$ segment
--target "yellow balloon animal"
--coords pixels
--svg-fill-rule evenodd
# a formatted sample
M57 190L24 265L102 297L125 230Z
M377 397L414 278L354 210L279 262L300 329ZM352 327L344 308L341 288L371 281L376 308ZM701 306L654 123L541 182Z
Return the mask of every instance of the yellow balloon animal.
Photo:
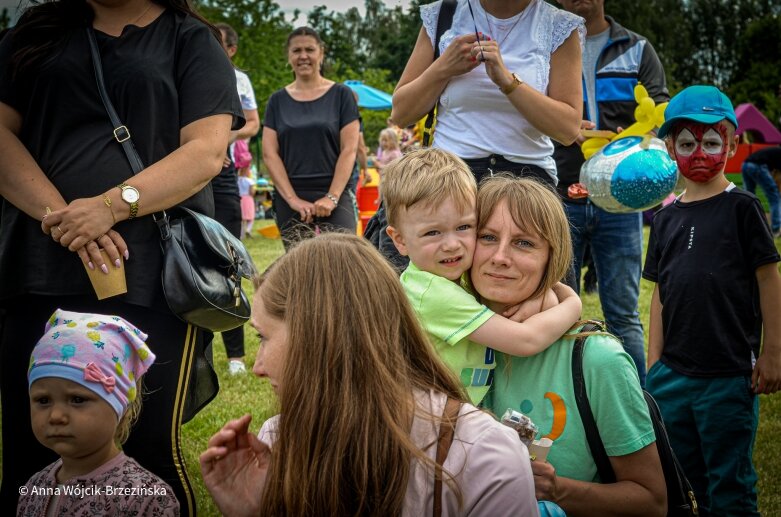
M632 136L643 136L647 134L655 128L661 126L664 122L664 112L667 106L667 102L657 105L652 98L648 95L647 90L639 82L634 89L634 95L635 99L638 104L635 110L634 115L636 122L613 136L609 139L604 137L595 137L585 140L581 146L584 156L587 160L594 154L611 141Z

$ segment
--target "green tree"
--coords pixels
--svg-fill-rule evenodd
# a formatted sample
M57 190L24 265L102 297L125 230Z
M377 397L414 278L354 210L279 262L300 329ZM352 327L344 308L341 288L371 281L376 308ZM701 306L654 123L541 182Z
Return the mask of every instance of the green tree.
M286 39L292 27L285 19L279 5L272 0L200 0L199 11L213 23L224 22L230 24L239 34L239 51L234 60L235 65L249 75L256 95L261 120L269 97L272 93L292 80L292 74L287 66Z
M755 20L748 25L736 51L737 61L733 80L728 89L730 96L735 103L751 102L772 121L777 124L781 115L781 99L779 95L781 83L781 27L781 15L777 15Z
M0 10L0 30L3 30L9 27L10 23L10 17L9 13L8 8L2 8L2 10Z

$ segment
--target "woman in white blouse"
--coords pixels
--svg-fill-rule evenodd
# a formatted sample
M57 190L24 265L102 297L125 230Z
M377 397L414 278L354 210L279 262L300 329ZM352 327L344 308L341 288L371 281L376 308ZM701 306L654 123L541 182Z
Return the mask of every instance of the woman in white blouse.
M434 43L441 4L441 0L421 7L422 27L415 46L393 96L392 120L403 127L422 118L438 103L436 130L433 146L455 153L468 163L479 182L484 174L502 171L535 176L553 185L557 182L552 139L569 146L578 137L582 116L581 43L586 31L582 18L554 7L543 0L458 0L451 27L442 35L439 43L440 57L434 60Z

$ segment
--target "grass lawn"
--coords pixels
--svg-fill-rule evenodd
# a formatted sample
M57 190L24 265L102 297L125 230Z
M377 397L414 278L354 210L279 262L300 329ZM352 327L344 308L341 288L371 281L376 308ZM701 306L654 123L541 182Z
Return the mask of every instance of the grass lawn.
M190 476L196 486L199 514L216 515L217 513L201 483L197 460L199 453L204 450L208 438L226 421L248 412L253 415L253 427L258 429L265 419L275 413L275 398L267 382L248 375L237 377L228 376L224 348L219 338L215 340L215 364L221 383L221 391L217 398L191 422L184 426L183 437ZM761 416L756 442L754 460L759 476L759 508L763 515L781 515L781 495L778 490L781 477L781 428L781 393L770 396L760 395ZM283 252L280 241L257 237L246 242L260 270ZM653 284L644 280L641 282L640 313L644 327L648 328L649 306ZM597 295L583 295L584 317L602 319L602 313ZM259 343L251 328L246 327L247 357L246 363L249 368ZM781 240L776 243L781 249Z
M215 365L221 384L221 390L216 399L183 428L183 444L188 472L194 486L200 515L212 516L218 514L202 483L198 463L198 456L205 449L208 438L228 420L249 413L253 416L252 428L257 430L265 419L276 413L276 399L268 383L251 375L230 376L227 370L226 355L221 339L217 335L214 350ZM759 476L759 508L762 514L770 516L781 515L781 494L778 490L781 477L781 412L781 394L760 397L761 414L754 455L754 460ZM246 243L260 270L264 269L269 263L284 252L280 241L266 239L257 235ZM652 284L643 280L641 284L640 309L643 325L647 328ZM584 317L601 319L602 315L597 295L583 295ZM250 327L246 325L245 330L247 354L245 362L250 369L259 343L256 335ZM258 221L256 228L270 223L264 221ZM781 240L775 242L781 249ZM730 415L725 415L727 423ZM246 286L251 293L251 286Z

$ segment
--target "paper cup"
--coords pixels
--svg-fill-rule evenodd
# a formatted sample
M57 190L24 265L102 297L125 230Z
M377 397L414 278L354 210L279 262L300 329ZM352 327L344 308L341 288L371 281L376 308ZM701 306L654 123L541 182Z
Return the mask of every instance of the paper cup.
M537 461L546 462L547 456L549 452L551 446L553 442L548 438L542 438L539 440L534 440L528 447L529 452L530 456L533 461Z
M105 274L96 266L95 270L89 269L85 264L85 268L97 296L99 300L126 293L127 289L126 279L123 259L120 255L121 268L116 268L108 256L105 250L101 249L100 251L109 273Z

